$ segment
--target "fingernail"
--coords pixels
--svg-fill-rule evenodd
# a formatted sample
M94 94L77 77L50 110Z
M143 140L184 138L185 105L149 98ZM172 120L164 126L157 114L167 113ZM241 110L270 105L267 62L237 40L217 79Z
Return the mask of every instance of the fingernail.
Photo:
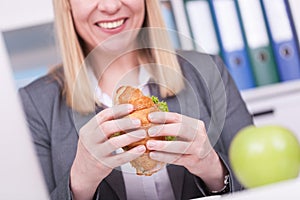
M158 128L156 127L152 127L148 129L148 132L149 136L155 136L157 134Z
M151 113L149 114L148 115L148 119L151 120L153 119L153 114Z
M132 111L134 108L135 107L131 104L126 104L127 109L128 111Z
M154 159L158 157L156 153L152 152L149 153L150 158Z
M130 133L129 134L135 137L142 138L144 138L146 135L146 131L144 130L136 130L138 131L134 131Z
M146 149L147 148L143 145L141 145L137 147L138 152L144 152Z
M133 126L134 125L140 125L141 123L142 122L138 119L132 119Z
M147 143L147 147L151 148L155 146L156 146L156 142L154 141L148 141Z

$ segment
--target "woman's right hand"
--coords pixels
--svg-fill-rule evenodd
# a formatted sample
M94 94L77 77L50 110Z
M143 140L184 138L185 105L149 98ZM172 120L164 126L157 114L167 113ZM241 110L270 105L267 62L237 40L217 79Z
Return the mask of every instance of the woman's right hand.
M133 106L129 104L124 104L105 109L99 113L80 129L77 151L71 170L70 177L70 187L72 191L74 199L92 199L97 187L102 180L111 173L112 169L128 162L142 155L146 149L144 145L138 146L128 151L117 154L113 153L118 149L146 137L146 133L144 129L140 129L141 123L139 119L122 118L133 111ZM123 131L127 131L131 130L131 132L115 137L109 137L117 132Z

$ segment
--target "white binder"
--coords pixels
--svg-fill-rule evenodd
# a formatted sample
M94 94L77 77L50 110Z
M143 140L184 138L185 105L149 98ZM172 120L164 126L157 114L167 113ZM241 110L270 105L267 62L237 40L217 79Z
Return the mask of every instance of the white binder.
M189 21L190 26L192 31L192 34L196 44L196 48L198 51L216 55L220 53L220 49L217 38L216 32L213 21L210 8L209 6L209 2L206 0L198 0L196 1L192 0L190 1L186 1L186 4L185 4Z

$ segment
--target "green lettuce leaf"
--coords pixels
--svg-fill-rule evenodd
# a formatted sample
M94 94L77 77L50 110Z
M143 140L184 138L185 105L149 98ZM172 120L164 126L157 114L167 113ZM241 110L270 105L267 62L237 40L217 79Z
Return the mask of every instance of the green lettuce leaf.
M158 97L154 96L151 96L152 101L159 107L157 108L163 112L167 112L169 111L168 107L167 102L163 101L159 101ZM165 136L165 140L168 141L173 141L177 138L173 136Z

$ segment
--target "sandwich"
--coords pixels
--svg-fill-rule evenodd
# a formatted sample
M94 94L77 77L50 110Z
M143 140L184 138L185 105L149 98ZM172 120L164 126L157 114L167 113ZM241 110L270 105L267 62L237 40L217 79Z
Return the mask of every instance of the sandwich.
M129 86L121 86L116 92L114 99L114 105L125 104L132 104L134 107L134 111L125 117L136 118L141 120L141 127L147 131L153 125L148 119L148 114L152 112L168 112L168 107L166 102L160 101L157 97L151 96L153 97L145 96L142 91L136 88ZM136 174L139 175L151 176L154 173L158 171L165 166L165 163L153 160L149 157L150 150L146 149L146 151L144 154L130 162L132 166L136 169ZM139 145L146 145L147 140L174 140L175 138L171 136L167 136L151 137L148 134L145 138L137 142L132 143L127 146L123 147L123 150L126 151ZM126 134L126 132L122 132L114 134L114 136L122 134Z

